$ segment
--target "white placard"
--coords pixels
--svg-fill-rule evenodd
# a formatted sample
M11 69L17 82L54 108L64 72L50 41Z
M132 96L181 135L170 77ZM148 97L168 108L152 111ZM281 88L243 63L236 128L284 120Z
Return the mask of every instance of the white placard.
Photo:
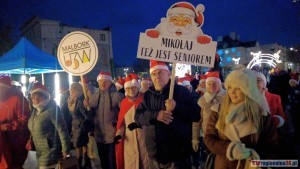
M62 68L69 73L70 73L75 76L78 76L86 74L92 70L96 64L98 59L98 50L96 42L95 42L91 36L83 32L77 31L68 34L62 39L58 47L57 57Z
M177 38L160 35L158 38L153 38L149 37L144 33L140 33L139 45L138 48L137 57L142 59L157 60L166 62L179 63L209 67L213 67L215 58L217 42L213 41L207 44L202 44L198 43L196 39Z

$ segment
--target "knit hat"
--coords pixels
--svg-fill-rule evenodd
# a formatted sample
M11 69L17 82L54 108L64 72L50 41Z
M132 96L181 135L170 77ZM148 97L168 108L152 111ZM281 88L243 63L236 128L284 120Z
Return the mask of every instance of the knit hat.
M13 86L12 85L12 80L10 76L2 75L0 77L0 87L4 86L9 87Z
M178 84L184 86L191 86L190 82L188 77L183 77L178 79Z
M294 74L295 73L291 74L291 79L289 80L289 84L291 84L293 82L297 84L298 86L299 84L299 74L298 73Z
M190 3L186 2L179 2L172 5L167 12L167 16L169 16L175 14L183 14L188 15L194 18L196 23L197 23L201 26L203 24L204 20L203 11L204 13L205 8L202 4L198 4L196 8Z
M158 70L164 70L169 71L169 69L166 64L167 63L155 60L150 60L150 75L153 71Z
M112 81L112 77L110 72L100 72L98 76L97 77L97 81L98 81L102 79Z
M37 82L35 83L34 83L32 88L30 92L30 94L33 94L39 92L43 94L48 97L50 97L50 93L49 93L47 88L42 84L38 82Z
M265 110L269 112L269 107L264 95L261 94L258 89L257 84L257 76L255 71L248 69L242 69L238 70L235 70L230 73L227 77L225 81L225 87L227 91L229 85L233 85L241 89L244 94L254 101L259 105Z
M119 80L117 81L116 81L115 85L120 88L123 88L124 87L125 79L121 77L117 79Z
M206 83L208 83L210 81L214 81L219 84L221 85L221 81L219 77L219 72L215 71L211 72L207 72L206 75Z
M207 79L206 75L200 75L200 78L199 83L203 83L201 82L206 81L206 77Z
M257 72L257 77L259 77L263 80L264 84L264 87L266 87L267 83L266 78L264 74L260 72Z
M138 81L138 76L136 74L132 73L130 73L125 79L124 88L132 87L134 86L140 88L140 83Z

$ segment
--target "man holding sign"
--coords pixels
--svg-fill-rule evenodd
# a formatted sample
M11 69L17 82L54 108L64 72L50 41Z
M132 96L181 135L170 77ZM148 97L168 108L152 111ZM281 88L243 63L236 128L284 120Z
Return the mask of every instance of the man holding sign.
M150 62L150 73L154 86L151 86L144 96L144 99L137 109L135 117L136 124L130 124L128 129L133 129L147 124L146 141L146 146L150 160L150 168L156 169L157 168L190 168L189 156L191 143L191 130L192 122L200 120L200 109L197 104L197 100L194 100L190 93L185 87L177 85L174 86L174 95L172 99L168 99L170 86L170 73L167 65L163 62L152 60Z

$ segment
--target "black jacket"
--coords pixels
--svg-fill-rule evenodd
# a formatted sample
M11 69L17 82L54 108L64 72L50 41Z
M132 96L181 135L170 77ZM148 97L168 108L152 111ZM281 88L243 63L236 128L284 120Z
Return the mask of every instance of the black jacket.
M138 107L136 111L135 120L138 124L142 126L147 125L146 140L146 146L150 159L155 160L162 163L173 162L178 161L187 157L191 144L191 130L192 122L199 121L200 117L200 108L197 104L197 100L190 93L187 88L177 85L174 86L174 93L173 98L176 102L176 107L172 113L174 118L172 122L168 125L156 120L156 118L160 110L165 110L165 100L167 100L169 95L170 81L164 88L161 93L156 91L153 86L145 93L144 98L142 102Z

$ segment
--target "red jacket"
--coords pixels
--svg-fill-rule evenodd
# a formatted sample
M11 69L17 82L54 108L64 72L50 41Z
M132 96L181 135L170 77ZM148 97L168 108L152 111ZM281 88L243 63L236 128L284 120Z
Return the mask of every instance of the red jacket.
M27 151L25 148L26 143L29 138L28 121L30 114L28 101L18 89L12 87L5 96L5 98L0 98L0 168L3 169L17 168L21 168L27 157Z
M279 127L280 127L285 123L286 119L285 113L284 113L282 105L280 96L276 94L273 94L267 91L265 91L265 96L267 100L268 104L270 108L270 112L276 126Z

